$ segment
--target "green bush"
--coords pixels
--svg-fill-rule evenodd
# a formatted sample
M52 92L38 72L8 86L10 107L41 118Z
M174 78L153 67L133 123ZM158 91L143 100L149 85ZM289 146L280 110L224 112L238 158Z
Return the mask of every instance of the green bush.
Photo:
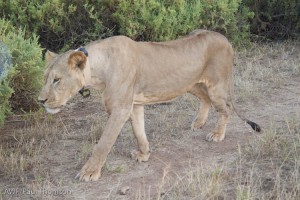
M30 0L26 1L22 0L11 0L9 1L0 1L0 18L5 18L11 21L14 26L19 27L25 27L27 31L27 35L34 33L39 36L42 47L55 51L78 47L80 45L89 40L94 40L105 34L106 30L103 26L100 18L95 17L96 12L101 13L102 9L100 4L96 2L96 8L93 1L83 0L53 0L49 1L39 0Z
M267 1L249 0L243 0L246 6L250 8L256 14L252 21L251 25L251 29L252 33L260 35L265 36L272 39L294 37L300 37L300 2L297 0L271 0Z
M5 116L12 110L15 111L23 111L28 112L37 108L36 98L42 84L43 70L44 63L42 59L42 49L39 44L37 36L33 35L29 38L26 38L25 34L25 30L13 28L9 22L0 19L0 41L4 43L7 46L12 57L12 65L7 72L7 74L0 83L0 124L2 124Z
M230 37L236 41L247 38L249 35L249 27L247 21L254 14L241 4L241 0L188 0L168 0L164 1L160 0L125 0L118 2L117 0L116 10L112 15L115 23L118 27L120 33L128 36L134 39L145 40L160 41L174 39L181 35L184 35L188 33L192 30L201 28L206 29L215 30L223 33Z
M202 0L203 7L203 11L201 14L199 27L203 27L211 30L215 30L224 34L234 43L244 43L248 41L250 35L250 31L249 20L253 18L254 14L248 7L244 6L242 0Z
M9 83L7 79L7 75L6 74L5 79L1 80L3 76L1 76L0 83L0 128L3 123L6 115L10 113L9 99L11 96L13 91L11 87L10 88ZM5 66L7 68L10 66L6 63ZM1 48L0 53L1 54L3 53ZM4 73L3 71L2 73Z
M175 38L179 35L184 35L197 27L199 23L199 18L203 9L200 1L195 0L187 1L182 0L176 1L167 1L163 2L159 0L151 0L147 1L143 0L136 0L134 1L126 0L121 2L117 5L117 9L113 16L115 23L119 25L119 32L134 39L141 40L148 40L157 41L170 40Z
M147 40L158 41L174 39L186 34L195 29L203 28L220 31L236 41L241 41L249 35L248 19L252 14L248 9L241 4L241 0L144 0L54 0L50 1L38 0L10 0L10 1L0 1L0 17L9 19L15 27L26 27L27 35L34 33L38 35L40 39L41 46L54 51L63 51L70 48L75 48L91 40L110 35L116 35L123 34L137 40Z

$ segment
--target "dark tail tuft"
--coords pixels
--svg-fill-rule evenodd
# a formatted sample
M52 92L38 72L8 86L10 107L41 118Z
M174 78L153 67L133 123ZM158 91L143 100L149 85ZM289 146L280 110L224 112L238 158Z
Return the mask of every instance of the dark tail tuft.
M246 120L247 123L251 126L253 130L257 132L261 132L261 127L257 124L256 123L249 120Z

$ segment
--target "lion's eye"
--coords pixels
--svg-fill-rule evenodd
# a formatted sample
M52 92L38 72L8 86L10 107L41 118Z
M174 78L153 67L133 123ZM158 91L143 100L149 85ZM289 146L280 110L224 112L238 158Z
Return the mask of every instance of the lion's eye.
M61 80L59 78L55 78L53 81L53 84L57 83Z

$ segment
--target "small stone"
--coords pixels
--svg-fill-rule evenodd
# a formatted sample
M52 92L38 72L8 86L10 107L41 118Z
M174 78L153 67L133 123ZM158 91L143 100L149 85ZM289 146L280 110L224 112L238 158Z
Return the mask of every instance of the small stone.
M119 191L119 194L122 195L126 195L127 193L130 189L130 187L126 186L122 187Z

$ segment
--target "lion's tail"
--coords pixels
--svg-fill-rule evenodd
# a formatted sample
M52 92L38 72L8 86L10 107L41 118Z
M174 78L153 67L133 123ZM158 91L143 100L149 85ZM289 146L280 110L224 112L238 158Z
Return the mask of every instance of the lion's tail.
M230 88L230 98L233 111L235 112L240 119L244 121L251 126L252 129L257 132L261 132L261 128L258 124L254 122L249 120L239 113L235 106L234 96L233 91L234 86L233 83L233 79L231 79L232 81Z
M251 126L252 129L257 132L261 132L261 127L256 123L252 121L251 121L240 114L235 107L233 100L231 103L234 111L240 119L244 121Z

